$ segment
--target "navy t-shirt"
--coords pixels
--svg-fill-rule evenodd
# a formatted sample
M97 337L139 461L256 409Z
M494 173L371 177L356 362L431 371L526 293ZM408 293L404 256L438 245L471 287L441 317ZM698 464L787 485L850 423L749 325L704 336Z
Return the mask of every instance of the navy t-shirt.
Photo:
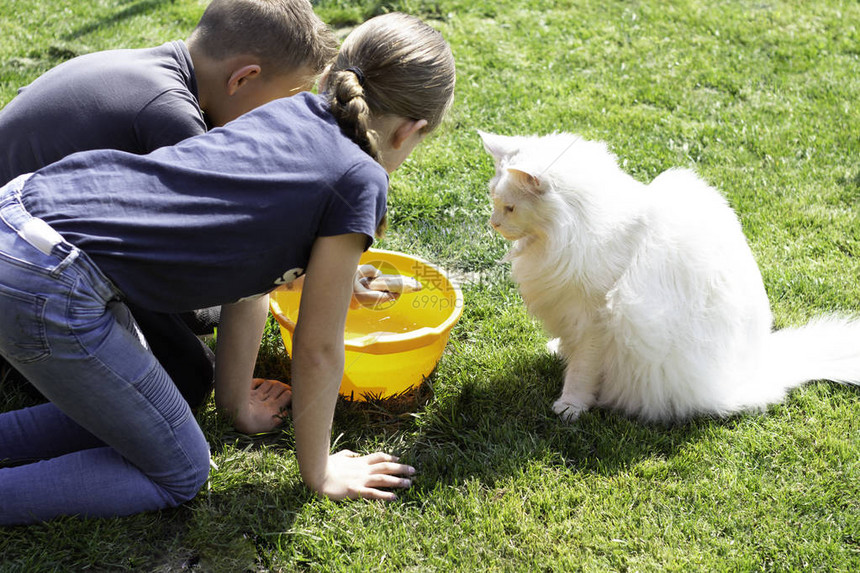
M74 58L48 71L26 87L0 111L0 184L4 184L20 174L33 172L75 152L92 149L114 149L143 154L205 132L207 128L198 104L196 81L189 52L183 42L177 41L147 49L102 51Z
M304 272L316 237L358 232L368 237L368 247L386 211L388 176L382 167L341 132L322 97L306 93L268 103L215 130L143 156L112 150L99 150L74 154L35 173L23 188L23 202L30 213L43 219L69 241L84 251L133 303L157 312L178 312L227 303L266 292Z

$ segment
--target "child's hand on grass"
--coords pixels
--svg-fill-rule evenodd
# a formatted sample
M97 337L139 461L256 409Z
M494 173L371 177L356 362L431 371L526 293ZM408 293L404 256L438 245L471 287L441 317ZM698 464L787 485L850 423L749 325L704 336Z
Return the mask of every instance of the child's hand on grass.
M354 499L362 498L391 501L396 499L396 493L379 488L407 488L411 486L412 480L403 476L412 476L416 473L413 467L398 463L398 457L379 452L362 456L347 449L329 456L325 476L317 491L333 500Z
M282 423L281 415L283 410L292 402L292 392L289 386L276 380L270 380L255 378L252 383L247 405L237 413L233 426L240 432L251 434L271 431Z

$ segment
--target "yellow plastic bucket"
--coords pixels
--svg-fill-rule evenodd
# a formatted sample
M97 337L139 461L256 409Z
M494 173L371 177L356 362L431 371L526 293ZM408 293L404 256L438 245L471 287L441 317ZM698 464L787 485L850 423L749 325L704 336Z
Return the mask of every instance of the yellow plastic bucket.
M461 291L441 270L425 260L398 252L370 249L361 256L360 264L369 264L379 268L382 273L415 277L422 285L421 291L400 296L396 301L372 308L352 308L348 311L345 332L345 368L340 394L361 400L370 395L385 397L397 394L421 384L435 368L447 343L450 333L462 314L463 300ZM270 295L270 310L279 325L286 350L292 355L292 336L298 315L301 290L278 290Z

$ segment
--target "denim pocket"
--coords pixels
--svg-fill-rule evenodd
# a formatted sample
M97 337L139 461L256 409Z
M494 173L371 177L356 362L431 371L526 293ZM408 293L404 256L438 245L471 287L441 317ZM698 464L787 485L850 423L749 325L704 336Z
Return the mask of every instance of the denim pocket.
M44 320L47 297L31 294L0 284L0 350L6 357L21 363L30 363L44 358L50 355L50 349L47 341L45 324Z

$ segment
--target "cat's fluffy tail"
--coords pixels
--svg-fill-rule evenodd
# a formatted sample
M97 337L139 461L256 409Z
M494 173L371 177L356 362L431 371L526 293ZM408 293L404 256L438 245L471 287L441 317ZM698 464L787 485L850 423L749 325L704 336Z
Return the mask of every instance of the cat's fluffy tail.
M769 336L759 377L746 389L749 393L744 399L745 407L761 407L780 401L790 389L812 380L828 380L845 384L860 385L860 319L846 319L835 317L821 317L801 327L784 329L774 332Z

